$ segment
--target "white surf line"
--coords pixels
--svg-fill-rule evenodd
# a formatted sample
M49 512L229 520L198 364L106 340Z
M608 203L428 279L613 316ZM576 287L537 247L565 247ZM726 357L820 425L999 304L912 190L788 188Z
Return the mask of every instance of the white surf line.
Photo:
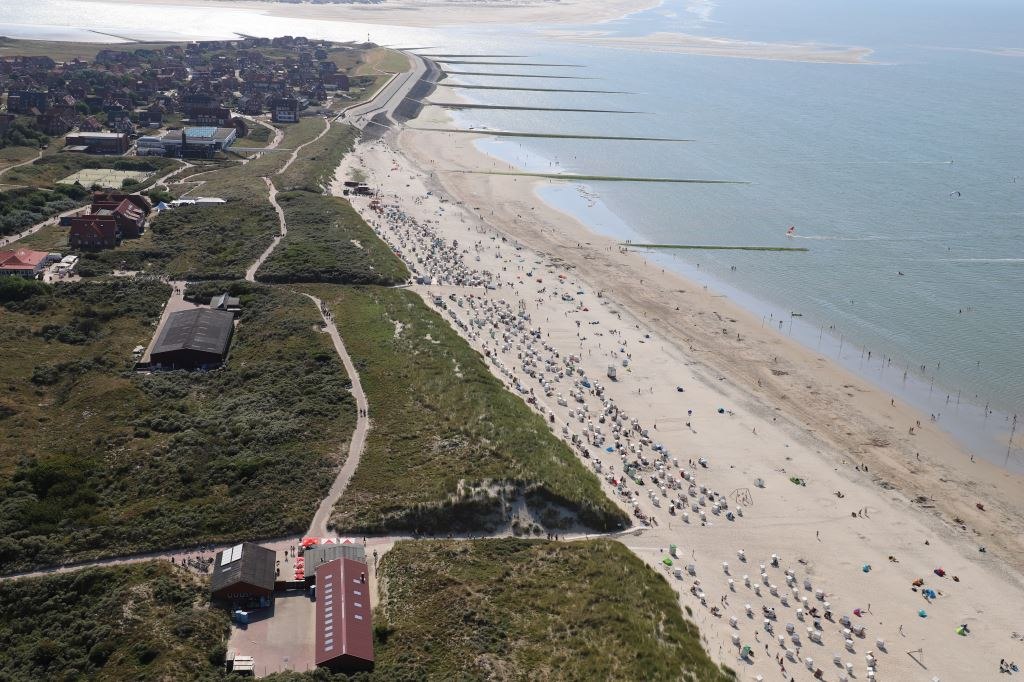
M321 502L311 522L307 535L320 537L328 535L328 523L334 506L347 487L360 461L370 427L368 402L362 388L359 375L328 309L320 299L312 295L303 293L316 304L324 324L326 333L330 336L336 351L339 356L352 384L350 391L355 398L357 407L357 423L351 438L347 457L327 495Z

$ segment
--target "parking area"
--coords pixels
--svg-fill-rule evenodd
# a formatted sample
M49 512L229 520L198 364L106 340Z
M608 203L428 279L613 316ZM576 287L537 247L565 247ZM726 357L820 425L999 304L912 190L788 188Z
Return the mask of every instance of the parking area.
M258 618L246 626L233 625L227 648L239 655L253 656L255 664L255 675L259 677L286 670L301 671L313 670L315 666L314 659L315 634L314 627L314 602L302 591L297 590L275 594L274 607L260 614Z

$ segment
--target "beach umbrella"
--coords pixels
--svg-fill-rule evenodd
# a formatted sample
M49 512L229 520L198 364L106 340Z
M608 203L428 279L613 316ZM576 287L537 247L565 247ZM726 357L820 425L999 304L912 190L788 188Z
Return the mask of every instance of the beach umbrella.
M671 558L667 556L663 558L662 563L667 566L672 566L673 562Z
M301 547L308 549L308 548L317 544L317 539L312 537L304 537L301 543Z
M927 614L924 609L920 609L918 612L919 617L923 618L927 618Z

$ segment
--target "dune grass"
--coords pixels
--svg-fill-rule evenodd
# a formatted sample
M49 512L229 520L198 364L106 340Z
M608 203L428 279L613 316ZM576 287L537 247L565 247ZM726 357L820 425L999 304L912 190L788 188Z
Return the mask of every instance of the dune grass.
M211 279L230 280L243 278L247 268L271 242L279 227L276 213L265 197L266 189L264 185L262 202L257 195L248 201L231 201L222 205L184 206L161 213L140 238L124 240L118 248L82 253L79 269L83 275L100 275L119 269L165 275L173 279Z
M132 680L141 681L217 679L221 674L229 625L227 613L205 607L207 597L204 583L180 567L157 561L127 566L89 569L80 572L0 583L0 678L7 680Z
M480 356L442 319L409 290L366 287L307 286L302 289L318 295L330 305L347 348L356 364L371 407L372 426L358 470L332 514L331 524L342 531L373 532L392 530L433 532L488 529L507 523L500 498L493 493L492 483L507 483L518 492L509 492L508 498L523 495L547 526L556 527L563 521L556 509L565 509L582 524L601 531L629 525L628 517L603 493L596 477L582 466L574 454L520 398L508 392L489 371Z
M227 289L242 297L243 310L225 367L212 372L132 373L132 348L147 344L171 288L157 281L120 278L59 285L23 300L9 300L0 311L0 384L4 389L0 407L0 555L0 573L65 562L207 542L270 537L304 530L338 468L356 419L346 375L328 337L319 331L320 317L313 303L293 292L244 283L215 283L196 293L202 296Z
M560 543L537 540L491 539L472 541L401 541L382 558L379 574L383 597L373 617L377 637L375 679L495 679L511 679L723 682L736 679L732 671L716 666L702 647L698 628L683 617L676 596L667 581L617 541L597 540Z
M358 131L352 126L340 124L332 124L330 129L320 140L303 148L298 157L283 174L272 176L279 191L302 190L309 192L320 193L331 184L335 171L343 158L353 147ZM320 120L321 130L324 123Z
M405 282L410 276L405 266L363 220L345 199L302 191L279 193L277 199L285 214L289 232L256 274L258 281L273 283L298 282L327 282L345 284L370 284L391 285Z

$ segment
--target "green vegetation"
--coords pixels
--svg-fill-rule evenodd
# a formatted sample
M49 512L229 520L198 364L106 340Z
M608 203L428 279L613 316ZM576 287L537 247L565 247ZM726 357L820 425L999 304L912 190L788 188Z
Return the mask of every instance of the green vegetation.
M573 453L519 397L512 394L490 373L482 358L415 294L403 289L321 287L306 287L330 305L347 348L357 367L370 404L373 423L358 469L332 515L331 524L347 532L398 530L442 531L491 529L509 521L504 504L521 495L547 527L566 524L559 507L592 529L607 530L629 525L628 517L602 492L597 478L583 467Z
M727 185L742 184L751 184L746 181L714 180L692 179L628 177L616 176L597 176L566 173L537 173L510 171L476 171L466 170L464 171L450 171L473 174L483 174L513 176L533 177L557 180L580 181L638 182L653 183L711 184L723 184Z
M489 129L457 129L424 127L420 128L407 126L409 129L427 131L471 134L488 136L507 137L549 138L562 139L614 140L641 141L678 142L695 142L691 139L642 137L587 135L542 133L501 131Z
M731 250L754 251L797 252L805 252L810 249L803 247L784 247L762 246L726 246L704 245L685 245L663 244L642 244L627 242L629 243L620 243L620 246L639 249L670 249L693 250Z
M90 196L89 191L81 187L60 185L53 191L49 191L31 188L19 188L0 192L0 235L8 235L15 234L35 224L46 220L60 213L81 206Z
M616 541L600 540L559 543L536 540L492 539L475 541L401 541L383 557L379 571L383 598L374 615L376 667L373 678L393 680L432 679L491 679L500 670L502 679L591 680L678 680L714 682L736 679L732 671L715 666L703 649L697 627L682 616L675 593L665 579Z
M155 562L90 570L0 583L0 678L7 680L207 680L221 677L228 623L226 613L202 606L206 596L202 583L189 573L166 562Z
M233 146L242 147L264 147L269 143L272 138L273 133L272 129L265 125L251 121L246 121L248 128L248 133L245 137L236 139Z
M297 293L238 282L227 287L242 299L243 310L226 366L213 372L132 373L132 348L148 344L170 287L154 280L120 278L59 285L4 304L0 338L0 432L0 573L57 563L200 543L255 539L302 531L333 478L355 423L355 410L346 375L328 337L318 331L321 319L314 305ZM225 284L211 284L190 292L201 299L225 288Z
M140 49L158 50L173 45L183 45L183 43L153 42L139 41L116 43L86 42L82 43L38 40L21 40L0 36L0 55L39 56L47 56L58 61L65 61L77 58L85 60L92 60L101 51L109 50L118 51L134 51Z
M276 196L286 216L288 233L257 273L257 279L264 282L323 282L353 284L375 284L390 285L405 282L410 275L404 265L374 233L347 201L338 197L302 192L288 192Z
M4 133L0 138L0 148L9 147L29 147L38 149L48 144L50 138L27 123L28 119L23 120L15 120Z
M276 213L265 197L247 202L235 201L220 205L184 206L161 213L142 237L125 241L116 249L81 253L79 270L82 275L89 276L108 273L116 269L164 274L173 279L210 279L229 280L243 278L247 268L270 243L279 229Z
M309 192L320 193L331 184L335 172L342 159L352 148L358 132L354 127L348 125L334 124L320 140L304 148L285 172L274 178L279 191L302 190ZM320 119L321 131L324 121Z
M155 177L160 171L167 172L178 164L173 159L158 157L134 158L94 156L86 154L61 152L63 153L46 155L31 164L12 169L3 176L5 184L21 184L52 188L62 179L78 171L85 169L109 169L153 172Z

